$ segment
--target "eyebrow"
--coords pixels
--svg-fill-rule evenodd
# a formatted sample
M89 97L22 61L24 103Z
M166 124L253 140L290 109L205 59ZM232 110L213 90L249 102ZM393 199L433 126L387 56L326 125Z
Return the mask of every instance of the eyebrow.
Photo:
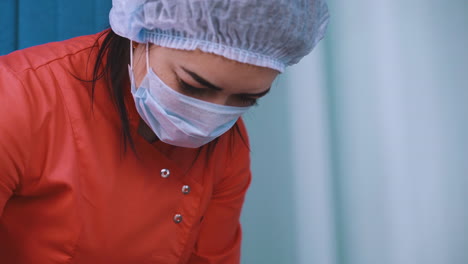
M214 90L218 91L222 91L223 89L211 83L197 74L183 67L180 67L196 81L200 84ZM271 89L271 87L268 88L268 89L262 92L258 93L242 93L238 95L256 97L261 97L267 94Z

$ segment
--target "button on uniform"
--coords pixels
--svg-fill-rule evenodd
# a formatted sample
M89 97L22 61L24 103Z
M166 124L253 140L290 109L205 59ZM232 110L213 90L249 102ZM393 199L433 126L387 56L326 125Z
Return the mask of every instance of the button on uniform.
M182 215L180 214L176 214L173 219L173 221L177 224L181 223L183 219Z
M170 170L168 169L162 169L161 172L161 177L164 178L168 178L170 175Z
M191 190L190 187L191 186L185 185L182 187L182 193L186 195L187 194L189 194Z

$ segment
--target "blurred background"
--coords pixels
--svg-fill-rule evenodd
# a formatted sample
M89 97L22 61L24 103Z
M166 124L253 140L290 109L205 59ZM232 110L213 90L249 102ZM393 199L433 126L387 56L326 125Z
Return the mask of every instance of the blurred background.
M245 116L250 133L254 179L248 195L242 217L244 236L242 263L299 264L468 264L468 2L464 0L359 0L353 1L329 0L331 21L326 38L313 53L280 77L270 95L260 102L260 106ZM0 0L0 55L30 46L102 31L107 25L111 0L62 1L58 0Z

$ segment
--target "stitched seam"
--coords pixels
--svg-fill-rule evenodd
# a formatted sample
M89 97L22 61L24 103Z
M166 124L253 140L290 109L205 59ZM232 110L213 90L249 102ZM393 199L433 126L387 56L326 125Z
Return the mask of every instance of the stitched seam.
M70 56L72 56L87 50L90 49L92 49L96 47L96 45L91 45L93 46L83 48L73 53L69 53L63 56L56 58L53 59L37 66L35 67L28 67L17 72L19 74L23 73L27 71L31 70L35 71L42 67L47 66L52 63L56 61L61 60Z
M27 162L25 163L22 171L21 172L17 188L21 188L23 183L24 174L27 170L28 165L29 165L32 158L32 154L30 150L29 153L29 157L27 158ZM8 65L4 64L3 65L5 70L8 72L21 84L23 91L26 91L26 87L21 79L17 74L17 73L12 70Z
M73 135L74 142L78 152L79 152L78 141L75 129L72 123L72 121L69 108L65 102L65 97L62 90L58 84L56 78L53 78L57 90L60 95L61 99L61 103L65 110L66 110L66 114L70 128L71 128ZM72 263L76 255L76 251L78 246L78 242L81 236L82 231L83 227L83 223L81 221L78 235L70 253L70 258L68 263ZM78 169L82 169L80 165ZM79 176L82 173L78 173ZM45 66L44 64L40 67Z

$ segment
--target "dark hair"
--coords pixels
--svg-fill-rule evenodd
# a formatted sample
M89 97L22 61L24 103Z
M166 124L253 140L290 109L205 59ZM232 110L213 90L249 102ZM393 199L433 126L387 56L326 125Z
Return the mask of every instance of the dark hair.
M91 94L92 102L94 102L94 94L97 80L104 78L108 85L113 102L118 112L121 122L121 128L124 152L127 150L127 143L135 152L135 146L131 136L128 114L124 98L124 90L129 80L127 66L130 60L129 57L130 55L129 44L128 40L115 34L110 28L99 35L98 39L96 40L95 47L98 47L97 56L94 65L91 82ZM101 45L98 45L98 41L105 36L105 37Z
M134 142L131 135L129 120L127 110L125 103L125 89L129 81L128 70L127 66L130 61L130 44L128 39L118 35L109 28L100 34L94 46L98 48L97 54L92 73L92 79L86 81L91 83L91 100L94 101L94 93L97 81L104 78L108 85L113 102L118 112L121 122L121 129L124 153L127 149L127 144L129 144L132 150L136 153ZM208 146L207 153L211 153L218 141L218 138L203 147ZM247 143L243 136L237 123L233 127L241 138L244 144L248 147ZM100 47L98 41L105 36ZM232 135L231 142L234 142Z

